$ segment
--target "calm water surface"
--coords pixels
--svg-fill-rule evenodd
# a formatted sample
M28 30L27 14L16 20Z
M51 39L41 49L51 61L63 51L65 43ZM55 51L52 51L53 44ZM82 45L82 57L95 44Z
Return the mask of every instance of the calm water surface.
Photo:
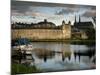
M91 68L93 64L89 58L89 56L81 56L80 58L80 62L79 60L79 56L76 57L76 61L75 59L74 52L83 52L91 50L95 50L95 46L91 45L93 46L81 45L77 45L66 43L58 42L60 43L56 42L32 42L32 43L34 50L32 51L32 55L34 59L34 62L31 63L32 66L33 64L38 68L44 71L53 71L70 70L85 69L91 69ZM70 59L68 58L68 54L70 54Z

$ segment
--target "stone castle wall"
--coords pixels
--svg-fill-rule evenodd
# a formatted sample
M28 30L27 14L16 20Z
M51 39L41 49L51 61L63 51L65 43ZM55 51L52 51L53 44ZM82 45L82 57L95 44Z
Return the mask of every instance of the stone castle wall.
M12 39L21 38L19 37L23 38L26 38L34 40L45 39L67 39L71 38L71 27L68 25L65 26L61 29L12 29L11 34L12 32Z

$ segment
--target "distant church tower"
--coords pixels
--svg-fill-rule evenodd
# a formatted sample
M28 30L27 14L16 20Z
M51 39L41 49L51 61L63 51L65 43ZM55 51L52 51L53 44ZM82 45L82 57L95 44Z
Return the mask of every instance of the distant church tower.
M76 20L76 14L75 17L75 22L74 23L78 22Z
M81 22L81 18L79 14L79 21L77 22L77 19L75 14L75 19L74 24L76 27L77 23L82 23Z
M81 18L79 14L79 24L81 22Z
M75 14L75 22L73 23L77 23L76 16ZM79 22L81 22L81 18L79 14Z
M77 19L75 14L75 18L74 25L78 24L77 23Z

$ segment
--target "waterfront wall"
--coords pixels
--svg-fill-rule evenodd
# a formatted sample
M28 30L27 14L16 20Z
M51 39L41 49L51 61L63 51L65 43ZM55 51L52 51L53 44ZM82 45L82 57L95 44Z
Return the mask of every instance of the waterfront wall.
M12 38L13 40L19 38L27 38L33 40L37 40L41 39L39 40L46 39L67 39L71 38L71 26L69 25L63 25L61 29L13 29L11 30L12 36Z

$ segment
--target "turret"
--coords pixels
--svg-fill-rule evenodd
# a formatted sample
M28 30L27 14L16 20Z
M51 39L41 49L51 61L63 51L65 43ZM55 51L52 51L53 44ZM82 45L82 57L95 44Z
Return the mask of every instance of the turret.
M65 21L63 19L62 24L63 25L65 25Z
M68 25L71 25L71 21L70 22L69 20Z
M44 19L44 22L47 23L47 19Z

